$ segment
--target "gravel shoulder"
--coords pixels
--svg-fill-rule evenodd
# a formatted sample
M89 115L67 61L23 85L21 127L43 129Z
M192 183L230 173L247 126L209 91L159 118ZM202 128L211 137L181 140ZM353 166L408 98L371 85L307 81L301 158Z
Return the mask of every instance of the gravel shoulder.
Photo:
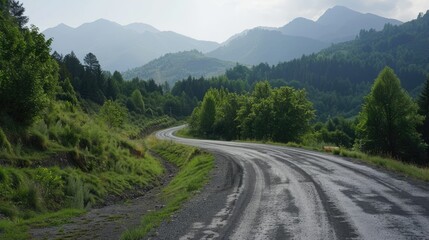
M229 196L238 194L237 192L242 182L243 171L240 165L236 163L234 159L219 152L212 152L215 156L215 169L212 171L209 183L195 196L189 201L174 215L170 221L163 222L159 228L147 237L147 239L195 239L214 238L219 237L218 233L226 231L225 225L230 214L234 209L235 201L229 201ZM210 228L204 229L207 225ZM217 215L217 219L212 217Z
M104 205L90 210L82 216L71 219L70 223L59 226L40 228L34 228L30 230L31 239L86 239L90 240L99 239L119 239L122 233L127 230L138 226L143 215L161 208L164 204L159 197L163 188L167 185L174 176L177 171L176 167L162 160L165 167L166 172L161 180L161 185L150 189L137 189L130 191L124 195L127 199L111 196L106 198Z

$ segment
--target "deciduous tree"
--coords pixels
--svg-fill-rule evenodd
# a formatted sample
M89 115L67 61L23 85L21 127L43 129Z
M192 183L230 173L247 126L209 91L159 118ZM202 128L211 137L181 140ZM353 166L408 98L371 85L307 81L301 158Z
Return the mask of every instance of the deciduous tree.
M371 92L367 95L361 112L359 117L358 132L360 139L360 146L363 151L379 154L384 154L410 162L419 162L422 158L422 154L425 146L422 141L419 134L415 128L422 123L423 117L418 114L418 106L400 85L400 81L391 68L387 67L379 74L372 87Z

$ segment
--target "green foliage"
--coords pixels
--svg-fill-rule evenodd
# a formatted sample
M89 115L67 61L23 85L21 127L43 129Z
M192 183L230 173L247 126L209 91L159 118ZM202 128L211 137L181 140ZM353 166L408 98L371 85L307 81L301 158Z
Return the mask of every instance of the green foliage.
M356 130L355 121L348 120L343 117L336 117L328 119L325 124L321 123L316 123L313 127L314 132L313 138L318 141L327 144L341 147L346 148L352 148L356 138L355 133Z
M103 118L110 128L115 127L120 127L124 122L127 115L127 110L123 107L117 102L114 102L110 100L107 100L103 105L100 110L100 116Z
M43 168L39 168L36 172L35 179L39 185L41 189L41 195L45 200L47 205L51 205L54 209L61 207L59 206L52 206L57 204L62 202L62 198L64 197L64 193L63 189L64 185L64 181L62 179L61 175L59 175L59 171L55 171L54 169Z
M226 69L234 66L234 63L221 60L211 57L209 57L202 53L196 50L187 51L174 53L168 53L161 57L151 61L143 66L129 70L124 73L124 77L127 79L131 79L137 77L143 79L153 79L159 83L164 82L164 81L172 85L178 80L192 76L207 76L207 77L220 75L224 73Z
M45 41L43 34L38 33L37 28L27 29L21 29L13 22L2 15L0 18L1 23L0 26L0 114L5 114L11 117L17 122L24 126L29 126L47 105L55 92L57 85L58 73L58 67L56 63L49 55L51 40Z
M57 94L57 99L71 103L73 105L77 105L78 103L77 96L76 98L76 93L69 79L67 77L64 81L60 82L60 87L61 87Z
M134 105L136 110L140 113L144 113L145 111L145 107L143 99L141 92L137 89L136 90L135 89L131 95L131 100Z
M418 129L421 134L423 139L425 143L429 146L429 76L428 79L425 84L421 93L418 100L419 110L419 114L420 114L425 117L424 118L423 125L421 125ZM429 158L429 147L427 147L426 157Z
M240 96L222 89L220 90L213 89L207 92L202 105L196 108L193 113L189 122L191 130L195 134L218 137L230 140L238 138L245 139L253 139L266 141L271 140L283 142L295 141L299 141L301 136L309 130L310 122L314 117L314 111L311 104L306 98L306 94L304 90L296 90L290 87L283 87L276 89L272 89L268 82L256 83L255 89L251 95L244 95Z
M401 87L400 82L392 69L386 67L376 79L369 95L365 98L365 102L359 117L358 131L359 137L359 147L363 150L371 153L382 154L401 159L408 162L421 163L422 159L422 153L425 146L415 128L423 121L422 116L418 114L418 106Z
M205 135L208 135L212 133L213 129L213 123L214 125L216 111L215 106L215 100L210 91L209 91L204 98L201 108L199 119L199 131Z

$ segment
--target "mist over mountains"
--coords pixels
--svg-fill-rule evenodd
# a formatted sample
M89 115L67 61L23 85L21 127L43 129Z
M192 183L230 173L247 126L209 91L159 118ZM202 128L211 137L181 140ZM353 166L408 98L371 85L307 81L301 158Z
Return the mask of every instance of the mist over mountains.
M271 65L301 57L304 53L306 55L317 52L329 46L333 43L337 43L352 40L357 36L362 29L370 30L368 29L382 30L385 24L399 25L403 22L397 20L385 18L372 14L365 14L340 6L336 6L326 11L316 22L305 18L297 18L280 28L268 28L260 27L245 31L232 37L228 40L222 46L206 55L224 60L234 61L246 64L257 64L263 62Z
M271 65L294 59L317 52L333 44L354 39L362 29L370 29L381 30L385 24L400 25L400 21L381 17L370 13L364 14L341 6L337 6L327 10L317 21L303 18L297 18L283 26L278 28L270 27L259 27L241 32L233 36L225 42L221 44L214 42L197 40L171 31L161 31L150 25L142 23L134 23L125 26L103 19L74 28L61 24L53 28L48 29L43 33L49 38L54 38L52 49L62 54L66 54L72 51L81 59L89 52L94 53L105 70L114 71L127 71L126 76L130 78L139 76L157 79L161 77L168 77L160 82L178 80L184 75L201 76L210 76L231 65L231 62L252 65L263 62ZM203 66L200 70L193 67L185 68L176 75L172 74L171 69L164 66L155 66L161 62L174 66L176 60L177 66ZM197 50L209 58L205 58L197 54L188 54L184 56L183 51ZM199 61L204 61L200 64L195 63ZM176 52L180 56L174 56ZM138 70L136 68L145 65ZM163 61L158 60L161 56ZM156 59L159 61L150 62Z
M76 28L72 28L63 24L61 24L56 27L48 29L43 32L47 38L53 38L52 49L62 54L66 54L72 51L81 59L89 52L94 53L104 68L111 71L117 70L122 71L135 67L140 66L167 53L171 53L195 49L202 52L207 52L215 49L220 44L213 42L196 40L174 32L168 31L159 31L154 27L146 24L136 23L124 26L104 19L101 19L94 22L84 24Z

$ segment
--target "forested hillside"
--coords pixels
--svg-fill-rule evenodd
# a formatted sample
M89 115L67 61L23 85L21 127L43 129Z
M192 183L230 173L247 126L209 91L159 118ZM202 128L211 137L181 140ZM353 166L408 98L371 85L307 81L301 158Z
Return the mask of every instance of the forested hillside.
M172 103L189 104L190 112L196 103L166 93L162 86L150 81L135 79L131 81L124 81L118 72L112 74L102 71L102 67L94 54L88 53L82 63L72 52L64 57L56 53L50 55L51 40L47 40L35 27L28 28L26 24L28 19L24 14L24 7L18 1L0 0L0 239L30 239L27 229L35 225L41 226L62 223L96 205L103 205L108 200L121 199L127 196L126 191L132 191L131 196L135 196L159 184L165 168L158 160L151 156L145 143L142 138L157 129L164 128L175 123L175 119L165 115L183 116L182 108L177 107L172 110Z
M234 66L234 63L220 60L215 58L208 57L196 50L189 51L174 53L170 53L163 56L148 63L143 66L129 70L123 73L124 79L131 79L137 77L141 79L152 79L159 83L168 82L172 87L176 81L186 78L189 76L200 77L211 77L221 75L228 69Z
M250 85L262 79L267 79L275 86L288 85L300 88L307 88L310 100L314 103L319 119L325 119L330 116L343 115L347 117L353 117L358 113L363 97L369 90L370 85L380 71L386 66L392 67L400 78L405 89L415 96L419 93L429 71L429 37L429 13L418 17L417 19L399 26L386 25L382 31L362 31L356 40L332 46L322 52L272 66L262 64L249 68L241 66L228 71L226 74L230 80L246 80Z
M307 55L318 52L334 43L338 43L355 39L361 29L371 30L372 29L381 30L385 24L400 25L401 21L386 18L372 14L365 14L340 6L336 6L329 9L316 21L303 18L297 18L280 28L266 27L259 27L247 30L233 36L216 49L206 54L209 56L225 60L236 62L243 64L252 64L267 63L270 65L299 58L303 55Z

